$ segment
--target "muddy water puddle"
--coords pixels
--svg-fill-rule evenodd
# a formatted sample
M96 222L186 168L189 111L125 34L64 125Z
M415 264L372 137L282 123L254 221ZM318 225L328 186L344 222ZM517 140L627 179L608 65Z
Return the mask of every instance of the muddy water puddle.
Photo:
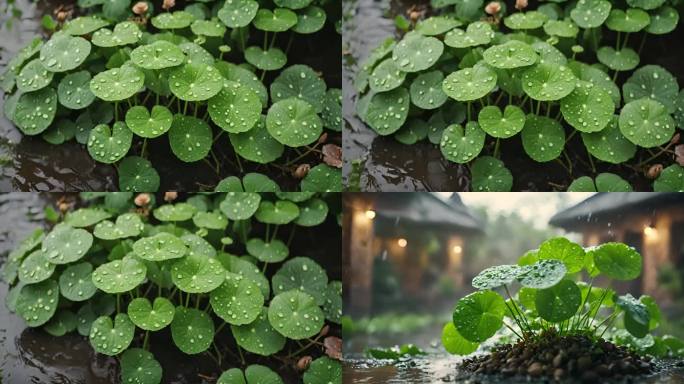
M115 167L93 161L85 146L72 141L58 146L49 144L39 137L25 137L2 113L4 95L0 90L0 191L97 191L118 190L118 177ZM185 163L177 159L171 150L166 136L148 142L148 158L161 176L161 190L198 191L212 190L221 179L233 175L240 176L248 172L259 172L267 175L276 181L283 190L299 190L299 181L287 171L273 165L262 165L241 160L239 165L227 135L222 135L213 148L220 166L217 174L213 166L201 161L194 163ZM320 72L329 88L341 88L340 36L328 22L322 31L314 35L298 35L290 53L288 64L306 64ZM13 20L11 28L5 24L4 15L0 17L0 73L4 72L6 64L16 53L36 36L41 34L40 18L61 4L75 1L16 0L16 5L22 12L22 18ZM313 166L320 162L319 155L307 155L296 164L307 163ZM142 149L142 141L135 140L128 155L139 155ZM297 157L297 153L292 152L278 159L277 164L285 164ZM329 132L329 143L341 144L341 134ZM264 82L267 86L277 74L267 74ZM288 40L285 33L277 44L285 45ZM176 8L183 8L185 1L178 0ZM4 8L6 1L2 0L0 8ZM256 42L262 36L258 34L254 38ZM244 61L235 55L236 62Z
M354 105L358 97L353 85L355 75L362 61L369 55L370 51L387 38L393 36L397 37L393 18L398 15L406 15L406 11L415 4L426 5L426 1L392 0L344 0L343 5L344 18L343 59L343 115L345 122L344 144L345 162L343 172L345 181L351 190L359 189L363 191L467 191L470 187L470 175L466 166L447 161L442 155L438 147L425 141L412 145L403 145L391 137L378 136L356 116ZM585 148L578 138L570 141L567 150L573 165L571 172L557 162L535 163L524 153L519 137L501 142L501 158L514 175L513 191L536 191L565 190L571 181L580 176L609 172L616 173L631 183L635 190L651 190L652 181L645 178L642 169L599 162L595 164L596 172L592 171ZM684 84L684 62L679 51L671 48L680 45L684 35L684 27L680 26L675 32L664 36L649 36L642 53L640 66L648 64L657 64L664 67L679 79L680 88ZM641 150L638 156L629 161L632 166L646 159L651 155ZM494 142L489 142L483 150L483 154L493 154ZM672 158L663 160L666 166L672 163ZM611 41L607 40L603 43L610 45Z

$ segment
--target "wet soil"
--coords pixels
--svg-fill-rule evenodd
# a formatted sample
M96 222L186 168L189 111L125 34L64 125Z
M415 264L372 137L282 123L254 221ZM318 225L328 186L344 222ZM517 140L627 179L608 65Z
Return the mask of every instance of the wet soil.
M115 167L95 162L89 155L86 147L73 141L57 146L49 144L39 137L23 136L15 126L0 113L0 191L105 191L118 189L118 179ZM237 163L235 154L227 136L223 135L214 143L213 150L220 164L218 172L204 161L185 163L177 159L170 149L167 134L160 138L148 141L147 153L149 159L160 175L161 183L160 190L199 191L212 190L221 179L232 175L241 176L249 172L259 172L267 175L279 183L282 190L291 191L299 190L299 180L293 177L290 170L303 163L313 166L321 162L321 154L314 152L286 168L281 167L299 156L296 152L289 150L273 165L261 165L241 159L241 164ZM297 35L288 57L288 66L294 64L305 64L320 72L329 88L341 88L341 68L340 55L341 37L329 22L323 30L313 35ZM13 21L11 28L4 24L0 15L0 73L4 72L5 65L17 52L37 35L42 34L40 18L60 4L74 1L39 0L34 3L30 0L16 0L17 7L22 11L21 19ZM142 142L136 138L128 155L137 155L141 153ZM328 131L328 142L341 145L341 134ZM275 44L283 49L287 44L287 34L281 34ZM330 18L340 13L334 5L326 8ZM267 87L277 74L267 74L264 83ZM252 38L254 42L262 41L262 35L255 33ZM0 90L0 112L4 101L4 96ZM176 8L181 8L184 2L179 0ZM215 127L215 136L221 130ZM245 61L236 57L236 62Z
M345 162L343 170L344 183L350 190L373 191L468 191L470 187L470 175L467 166L449 162L442 155L438 146L425 141L410 146L402 144L391 137L379 136L362 122L355 113L355 103L358 97L352 83L360 64L372 50L388 37L398 35L393 20L396 15L406 15L406 10L416 4L426 5L427 1L393 0L344 0L343 5L344 24L343 31L343 116L345 121L343 147L345 155ZM580 137L576 135L568 144L567 151L573 165L571 172L556 161L541 163L534 162L523 151L519 134L515 138L501 141L501 158L514 177L513 191L565 191L572 180L585 175L592 177L601 172L610 172L618 174L628 181L639 191L651 190L652 181L644 177L644 171L649 165L660 163L666 166L673 163L673 155L664 155L642 167L635 167L652 156L646 151L641 149L628 165L614 165L594 159L597 172L593 172ZM684 37L684 27L680 26L676 31L667 35L657 36L649 35L642 53L640 66L648 64L658 64L670 71L678 80L680 86L684 85L684 61L677 49ZM489 138L482 155L492 155L494 148L494 142ZM615 36L606 35L604 42L609 45ZM633 41L639 42L640 36L634 36ZM530 0L530 7L535 8L535 2ZM624 82L624 76L619 78L618 83Z
M8 285L0 280L0 384L50 383L69 384L110 384L119 382L118 360L94 352L86 338L74 333L59 337L54 337L39 329L28 328L20 317L8 311L4 304L8 289ZM168 330L152 334L150 341L151 350L163 368L163 384L213 384L222 371L235 367L240 367L239 359L224 352L224 357L220 367L207 354L185 355L169 343L171 336ZM43 207L57 201L64 194L10 193L0 193L0 269L10 251L37 227L44 226ZM341 280L341 234L336 220L331 216L325 223L315 229L299 227L291 249L291 254L311 257L325 268L331 280ZM275 359L246 354L247 364L261 364L268 365L282 376L287 384L301 383L300 376L291 365L286 365ZM217 337L217 342L224 347L234 342L226 327ZM322 348L314 347L307 350L314 358L323 354ZM333 327L329 335L340 337L340 327ZM327 200L329 205L339 204L337 194ZM300 348L295 345L290 347L293 351ZM163 201L161 194L156 201Z

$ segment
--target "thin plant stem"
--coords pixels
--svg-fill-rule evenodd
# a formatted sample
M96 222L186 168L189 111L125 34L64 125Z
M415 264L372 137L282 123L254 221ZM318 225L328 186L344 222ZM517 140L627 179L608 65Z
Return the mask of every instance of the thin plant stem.
M622 47L623 49L627 47L628 39L630 35L630 33L626 33L624 40L622 44Z
M187 113L188 106L188 102L186 99L184 103L183 114L186 115Z
M499 157L500 141L499 137L498 139L497 137L495 144L494 153L494 157L497 158Z
M149 336L149 331L146 331L143 343L143 348L144 350L148 350Z
M471 103L469 100L467 103L467 121L471 121Z
M616 51L619 51L620 49L620 39L621 35L620 31L617 32L616 43Z
M275 45L277 34L278 36L277 32L274 32L273 35L273 37L271 41L270 48L273 48Z
M221 330L225 327L227 323L225 322L224 322L216 329L215 334L218 335Z
M274 231L273 232L271 236L271 241L273 241L276 237L279 227L279 225L275 225Z
M563 151L564 156L568 162L568 171L570 175L572 175L573 165L573 164L566 150Z
M536 115L540 115L541 107L541 101L539 101L537 102Z
M241 361L241 362L244 367L245 363L245 362L241 347L238 345L237 347Z
M141 151L141 157L145 158L145 153L147 142L147 138L143 138L143 143Z
M645 44L646 39L648 34L644 32L642 36L642 37L638 50L638 55L641 55L641 53Z
M286 46L285 54L287 55L288 54L292 44L294 38L294 34L295 33L291 32L290 33L287 45Z
M507 285L504 285L504 288L516 311L521 318L524 324L528 329L531 333L531 328L525 317L520 310L517 305L515 301L509 291Z
M118 101L115 101L114 104L114 120L117 121L118 121Z
M186 297L185 307L188 308L189 306L191 294L187 292Z
M116 294L116 306L117 314L120 313L120 294Z
M221 354L217 345L214 341L213 344L212 342L215 351L217 355L218 364L219 368L221 366L222 358L222 354Z
M671 141L665 148L660 148L661 150L644 161L640 162L636 167L638 168L646 164L665 153L669 150L670 146L674 144L675 143Z
M599 336L599 338L602 338L605 333L612 325L615 320L620 315L616 315L606 326L602 333ZM598 326L597 329L595 330L598 330Z
M264 31L263 49L265 51L267 50L268 42L268 31Z
M518 338L523 339L523 337L517 333L514 329L505 322L503 324L517 336Z
M494 105L498 105L498 104L502 98L504 94L504 92L500 92L496 99L495 100ZM509 96L510 98L510 95Z

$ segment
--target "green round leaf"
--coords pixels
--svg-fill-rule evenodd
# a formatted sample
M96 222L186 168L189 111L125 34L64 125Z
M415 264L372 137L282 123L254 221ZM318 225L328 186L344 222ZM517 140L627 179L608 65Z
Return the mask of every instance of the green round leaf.
M270 323L279 333L288 338L296 340L304 339L318 334L324 323L324 315L313 297L303 292L296 290L292 290L278 294L272 299L268 312L268 318Z
M441 41L433 37L427 37L415 31L406 34L400 42L395 46L392 54L392 58L399 69L405 72L418 72L432 67L437 61L442 54L444 47Z
M299 215L295 222L298 225L311 227L319 225L323 223L328 214L328 207L324 200L316 198L307 201L300 205Z
M187 64L171 69L169 73L169 84L171 92L180 99L186 101L199 101L208 100L220 92L223 88L224 82L223 78L216 68L211 65L198 63L196 64Z
M326 90L326 84L311 67L297 64L289 67L281 72L281 73L273 82L270 87L272 101L275 103L279 101L291 98L298 98L308 103L314 108L316 112L320 112L323 108L323 102Z
M283 261L289 254L289 250L285 244L279 240L274 240L270 242L265 242L259 238L252 238L246 244L246 248L248 253L256 258L260 261L267 263L275 263Z
M222 90L215 96L209 100L208 110L212 120L216 124L229 133L237 133L246 132L252 129L259 120L261 116L261 103L257 94L248 87L235 82L226 81Z
M191 13L184 11L177 11L173 12L167 12L161 13L153 17L151 20L153 26L159 29L180 29L185 28L190 26L195 19L195 18Z
M648 333L649 329L650 317L648 309L644 304L639 301L630 294L626 294L617 297L616 303L614 304L625 312L624 321L625 328L634 336L638 338L643 338Z
M604 243L593 250L594 263L600 272L609 277L618 280L632 280L636 278L641 274L642 266L642 257L635 249L621 243Z
M659 8L650 14L650 22L646 28L646 32L659 35L670 33L675 29L678 24L679 18L679 14L676 9L669 6L664 6Z
M505 304L502 297L492 291L477 291L466 296L459 300L453 312L453 322L458 332L466 339L472 342L481 342L491 337L503 324L503 317L506 310Z
M549 101L560 100L572 92L576 85L577 79L569 68L565 66L560 66L549 63L540 63L524 71L522 75L522 83L524 92L534 100L543 101Z
M310 170L300 184L300 188L302 192L342 192L342 175L340 169L331 167L326 164L319 164L310 169Z
M170 110L164 106L158 105L154 105L150 113L145 106L135 106L126 112L125 121L129 129L138 136L146 138L154 138L163 134L169 130L172 124L173 116Z
M342 315L342 308L343 304L342 299L342 281L331 281L324 293L325 300L323 306L323 310L327 320L340 324Z
M142 38L142 33L137 24L131 21L126 21L116 24L113 30L105 28L100 29L95 32L92 37L92 43L97 46L102 47L112 47L128 45L137 43Z
M209 20L195 20L191 25L191 29L194 34L199 35L213 37L223 37L226 31L225 25L220 22L215 18Z
M91 49L91 44L83 38L71 36L65 33L55 33L52 37L40 50L40 61L47 70L53 72L65 72L76 68L84 62L90 53Z
M193 222L197 227L210 229L221 230L225 229L228 224L228 220L223 214L218 211L212 211L210 212L198 212L194 214L193 218Z
M320 30L324 27L326 19L326 13L322 8L315 6L309 6L301 11L297 16L298 20L296 25L292 29L294 32L302 34L311 34Z
M544 24L543 28L546 34L553 36L572 38L576 37L579 32L579 28L577 26L572 20L568 19L562 20L549 20Z
M465 48L482 45L489 44L494 37L494 33L491 27L491 25L485 22L477 21L469 24L466 30L455 28L446 33L444 40L444 44L451 47L458 48Z
M90 73L86 71L78 71L67 75L60 81L57 92L59 101L65 107L76 110L86 108L95 100L95 96L92 92L89 86L91 79Z
M535 303L537 311L541 318L550 322L558 323L568 319L575 315L582 302L582 297L579 287L572 280L562 280L553 287L538 290L536 293Z
M462 22L452 17L446 16L433 16L426 19L418 21L415 27L415 30L423 35L428 36L432 36L441 35L451 30L456 27L463 25Z
M472 180L471 182L473 191L482 192L507 192L511 190L513 182L513 178L511 172L505 167L503 162L493 157L486 156L476 158L471 167Z
M92 278L93 266L87 262L71 265L64 270L59 278L60 293L66 298L72 301L78 302L87 300L94 296L97 291L97 288L94 284Z
M187 354L197 354L203 352L208 349L213 341L214 335L214 324L210 316L200 310L189 308L177 307L174 318L171 324L171 331L173 340L176 346L183 352Z
M283 225L291 222L299 216L299 209L297 205L289 201L283 200L276 201L275 203L268 201L264 201L262 200L258 209L255 214L256 219L261 222L270 224Z
M503 44L493 46L484 51L483 56L486 63L496 68L507 69L530 66L537 62L538 57L532 46L517 40L511 40Z
M182 240L175 236L166 232L162 232L150 237L148 237L137 240L133 245L133 249L137 257L150 261L162 261L184 257L188 250Z
M646 306L649 316L649 330L653 330L658 327L661 321L661 312L659 308L657 303L654 298L648 295L642 295L639 300L642 304Z
M268 9L260 9L257 11L252 23L253 23L254 27L260 30L271 32L283 32L288 30L297 24L297 14L288 9L282 8L276 8L272 11Z
M266 127L266 120L264 116L260 116L260 118L252 128L246 132L240 133L229 133L230 141L236 153L247 160L262 164L267 164L279 158L282 154L284 150L283 145L272 137L269 133Z
M65 23L61 30L73 36L79 36L89 34L105 26L109 25L109 22L97 16L80 16Z
M655 65L647 65L636 70L628 80L623 85L623 96L626 103L646 97L657 101L666 107L668 113L673 113L675 110L675 105L678 94L679 87L676 79L672 74L662 67Z
M47 87L40 90L20 95L14 112L13 121L22 132L27 135L35 135L45 131L52 122L55 116L57 108L57 94L53 88Z
M218 12L218 17L227 27L232 28L245 27L253 20L256 15L259 5L256 1L250 0L226 0L222 7Z
M627 0L627 4L633 7L641 8L647 10L655 9L659 7L666 2L664 1L666 0Z
M147 270L145 264L133 257L125 257L122 259L106 263L98 267L92 274L92 280L95 286L101 290L108 293L121 293L130 291L142 283L145 279Z
M603 24L608 17L612 6L610 2L605 0L579 0L574 8L570 13L572 20L581 28L585 29L598 27Z
M524 287L539 289L546 289L554 286L562 280L566 273L567 269L562 261L553 259L542 259L526 267L526 270L519 275L518 279Z
M481 290L488 290L510 284L514 281L523 269L517 265L501 265L487 268L479 273L472 281L472 286Z
M286 339L273 328L268 320L268 310L264 307L256 319L252 323L241 325L231 325L231 330L236 341L239 346L252 353L264 356L268 356L276 353L283 349Z
M575 273L580 271L584 265L585 250L581 246L562 237L557 237L545 241L541 245L538 252L539 259L550 259L562 261L566 267L568 273Z
M112 214L102 209L98 208L81 208L75 211L67 213L64 222L75 228L89 227L96 224L101 221L110 218Z
M488 67L482 64L478 64L472 68L468 68L456 71L448 75L444 80L442 88L446 95L458 101L470 101L480 99L492 91L496 85L497 79L496 73Z
M135 330L135 326L126 314L117 314L114 321L108 316L102 316L98 318L93 322L89 336L91 345L96 352L111 356L115 356L125 351L133 340Z
M274 294L278 294L284 292L292 290L299 290L312 296L318 305L322 305L325 301L324 294L328 285L328 279L326 274L322 267L310 258L302 257L296 257L285 262L272 279Z
M116 68L101 72L94 77L90 83L90 88L93 94L99 98L106 101L118 101L126 99L132 96L140 90L144 84L144 74L139 70L131 65L125 65L119 68Z
M29 254L21 263L18 272L19 281L25 284L34 284L46 280L52 276L56 267L55 264L50 263L45 256L45 252L39 249Z
M601 63L605 65L609 68L618 71L628 71L636 68L640 60L638 54L630 48L624 48L618 51L617 51L612 47L607 46L605 47L601 47L597 52L597 57Z
M261 47L255 46L247 47L244 52L246 61L259 69L266 71L270 71L277 70L285 66L287 62L287 57L283 51L278 48L270 48L264 51Z
M578 84L570 94L561 100L561 111L565 120L576 129L582 132L595 132L603 130L613 118L615 106L609 94L602 88L586 82L578 82Z
M125 156L130 148L132 141L133 134L128 128L124 122L116 121L111 129L108 125L102 124L98 125L91 131L87 145L90 156L97 161L109 164L117 162Z
M147 45L143 45L136 48L129 54L134 64L141 68L157 70L181 65L185 59L185 56L182 50L175 44L162 40Z
M342 379L343 375L341 363L326 356L318 358L311 363L308 369L304 372L303 379L304 384L342 384Z
M57 282L53 280L48 280L35 284L26 285L21 288L16 304L16 311L26 322L29 327L37 327L46 323L52 318L56 311L59 297L59 290Z
M443 155L447 160L459 163L466 163L472 160L479 155L483 147L486 134L480 127L478 123L470 121L466 124L465 131L461 125L453 124L449 126L444 130L440 144L440 149Z
M224 282L210 293L210 302L214 312L226 322L233 325L242 325L251 323L260 315L264 302L264 297L257 285L251 278L234 273L226 272Z
M58 337L74 331L77 327L78 320L76 314L69 310L60 310L43 328L46 332L53 336Z
M245 220L251 218L260 206L261 197L258 193L240 192L229 192L226 196L225 200L220 203L220 210L231 220Z
M171 271L171 275L174 283L181 291L189 293L207 293L212 291L223 283L225 275L225 271L219 262L215 258L203 256L195 255L185 257L173 263Z
M388 58L383 61L374 68L369 80L369 85L372 91L377 92L385 92L399 87L404 81L407 73L399 70L392 59ZM442 72L436 71L440 73Z
M601 173L597 176L595 181L587 176L583 176L573 181L568 188L568 192L627 192L632 191L631 185L626 181L617 175L610 173Z
M312 0L274 0L275 4L280 7L284 7L292 9L300 9L305 7L312 3Z
M284 145L292 147L297 147L310 144L317 140L322 132L322 122L318 116L313 106L306 102L297 98L291 98L279 101L272 105L268 112L266 119L266 126L271 136Z
M397 131L404 123L408 114L410 101L409 97L409 93L405 88L401 87L391 91L375 94L370 99L366 113L365 120L370 127L380 135L388 135Z
M39 59L34 59L24 66L19 73L16 80L18 90L22 92L32 92L43 88L49 85L53 79L54 73L45 69Z
M582 132L582 139L585 146L588 150L590 154L600 160L615 164L619 164L627 161L635 155L636 151L636 146L622 135L618 126L618 120L617 116L612 116L611 120L605 128L598 132L588 133Z
M479 345L479 342L472 342L464 338L457 330L453 322L449 322L443 327L441 338L442 344L449 353L457 355L468 355L476 351Z
M522 131L525 124L525 115L521 108L511 105L505 107L503 114L497 106L485 106L479 113L478 118L478 122L483 131L496 138L509 138Z
M67 264L81 259L87 252L90 248L93 242L93 238L90 233L82 229L76 229L66 224L58 224L45 238L42 244L42 249L48 261L54 264Z
M664 169L655 181L653 187L655 192L679 192L684 191L684 167L680 166L677 164L673 164Z
M195 117L175 114L171 127L168 132L170 146L173 153L181 160L185 162L193 162L201 160L209 154L213 141L212 132L211 128L205 121Z
M509 28L515 30L527 30L541 28L548 19L546 15L538 11L529 11L525 12L520 12L514 13L504 18L504 25Z
M650 17L648 13L640 9L633 8L629 8L625 11L618 9L612 9L608 17L605 22L607 28L615 31L631 33L640 31L650 24Z
M127 312L130 319L137 327L147 331L158 331L171 324L175 314L175 308L172 302L165 298L161 297L155 298L153 304L146 298L140 297L132 300L129 304Z
M538 162L545 162L550 161L558 157L563 150L565 142L565 131L558 121L548 117L534 115L530 114L526 118L525 126L521 133L523 146L526 153L534 160Z
M119 178L119 188L123 191L146 192L155 192L159 189L160 180L159 175L148 160L137 156L131 156L123 159L119 164L118 170Z
M675 123L672 117L668 113L665 107L657 101L646 98L641 99L629 102L622 108L619 118L619 127L621 132L628 140L637 145L647 148L655 147L667 143L675 132Z
M162 377L162 368L159 362L155 360L152 353L139 348L132 348L125 351L120 358L121 374L121 379L123 383L142 384L157 384L161 383Z
M424 73L415 78L410 87L410 94L412 103L422 109L433 109L438 108L444 104L447 100L447 96L442 89L442 83L444 79L444 76L440 70L433 71Z

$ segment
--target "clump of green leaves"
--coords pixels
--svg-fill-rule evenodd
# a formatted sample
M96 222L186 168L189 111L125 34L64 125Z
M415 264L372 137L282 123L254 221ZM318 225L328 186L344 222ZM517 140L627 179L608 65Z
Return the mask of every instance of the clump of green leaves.
M325 269L312 258L290 253L291 244L298 241L302 228L314 228L336 217L332 209L338 207L337 196L300 192L269 194L237 192L191 196L184 202L154 206L153 202L138 210L134 205L132 193L84 193L91 205L66 213L49 230L38 229L11 253L2 271L3 279L11 286L6 306L23 318L29 327L40 327L55 337L74 332L89 338L95 352L120 357L122 382L161 383L163 371L151 352L150 343L171 335L160 348L173 345L185 354L206 354L216 360L220 368L226 351L242 359L228 361L229 370L221 375L220 383L244 383L243 367L249 383L283 383L280 375L264 365L247 365L249 361L269 362L268 357L295 364L302 354L321 355L313 350L332 325L338 334L342 310L341 281L330 281ZM303 374L306 384L341 383L341 363L326 357L318 357ZM158 332L168 332L154 338L149 337Z
M600 0L558 1L538 8L506 14L506 6L494 15L484 15L484 1L450 1L432 0L432 6L444 12L411 25L406 21L401 29L407 32L399 39L389 38L371 52L359 68L355 84L359 97L356 107L357 115L379 135L393 135L400 143L411 144L425 140L438 146L446 160L470 165L472 191L509 191L513 185L512 174L501 161L502 141L521 140L521 150L535 162L559 162L567 172L567 182L564 186L576 191L632 191L632 186L619 175L600 173L596 165L623 165L642 170L656 163L665 164L666 169L652 185L655 191L683 191L684 168L667 155L678 141L677 128L683 129L684 94L675 77L667 69L657 65L641 65L640 52L651 36L671 33L678 25L679 15L672 1L614 3ZM577 175L575 164L585 162L590 175ZM503 148L517 150L514 143Z
M642 271L642 257L635 249L621 243L607 243L594 247L585 248L562 237L546 240L537 250L529 251L519 259L517 265L503 265L490 267L481 272L473 279L472 286L479 290L460 299L454 308L453 320L444 326L442 340L444 347L452 354L465 355L476 351L480 344L504 329L516 338L527 339L536 338L551 329L558 335L589 334L595 341L605 335L615 343L632 347L640 353L658 356L682 355L681 342L671 336L655 336L650 333L658 327L662 319L661 311L652 296L646 295L636 298L629 294L619 295L609 285L602 287L594 285L595 279L602 277L608 281L630 281L638 278ZM520 286L516 293L512 288L515 284ZM582 277L589 277L588 283L582 281Z
M129 0L78 2L85 14L58 26L47 41L37 38L12 59L0 83L7 96L4 113L27 136L40 136L55 146L74 139L86 146L90 155L98 162L117 165L120 191L155 192L159 187L159 174L147 159L151 151L168 141L171 153L181 161L189 163L204 161L220 176L222 163L230 163L228 174L243 176L250 169L272 164L275 174L282 173L288 178L300 160L318 163L317 156L329 133L331 142L337 142L342 123L340 89L328 87L319 72L288 57L290 50L298 48L299 37L319 33L327 23L334 24L337 13L327 14L335 3L327 0L281 1L264 5L252 0L207 1L190 4L183 10L154 14L151 4L143 17L133 17ZM235 162L219 158L215 149L229 147L235 154ZM325 169L336 181L340 168L329 167ZM307 190L319 187L317 183L302 183L301 190ZM341 184L327 185L325 191L341 191Z

